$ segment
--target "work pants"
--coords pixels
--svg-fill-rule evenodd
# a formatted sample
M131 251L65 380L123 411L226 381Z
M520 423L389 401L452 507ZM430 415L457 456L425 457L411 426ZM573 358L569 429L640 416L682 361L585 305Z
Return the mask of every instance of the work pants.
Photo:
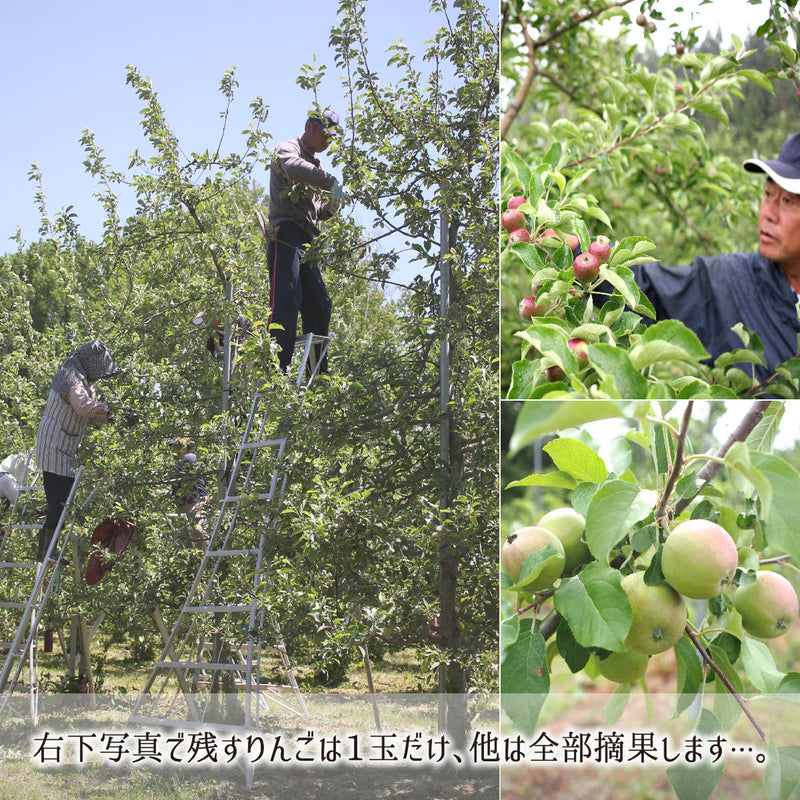
M51 541L56 529L73 484L74 478L70 476L64 476L44 471L42 476L47 505L45 522L39 532L38 543L37 561L43 562Z
M270 324L280 325L283 329L271 328L270 332L280 346L279 360L281 369L285 373L291 361L295 345L298 313L302 316L302 329L304 334L311 333L328 336L332 305L319 266L303 259L303 246L311 242L311 236L299 226L290 222L284 222L273 229L277 237L268 244L268 265L271 290L270 307ZM327 356L321 367L321 371L327 371Z

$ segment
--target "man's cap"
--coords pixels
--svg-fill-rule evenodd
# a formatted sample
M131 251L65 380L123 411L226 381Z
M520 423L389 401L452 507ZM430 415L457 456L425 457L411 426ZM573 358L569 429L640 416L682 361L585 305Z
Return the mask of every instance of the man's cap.
M800 133L796 133L785 140L777 159L770 160L748 159L743 164L744 169L751 172L764 172L777 184L787 191L796 194L800 194Z
M313 121L321 125L325 130L329 130L340 125L340 119L338 114L334 111L330 109L326 109L322 111L314 111L309 114L309 120Z

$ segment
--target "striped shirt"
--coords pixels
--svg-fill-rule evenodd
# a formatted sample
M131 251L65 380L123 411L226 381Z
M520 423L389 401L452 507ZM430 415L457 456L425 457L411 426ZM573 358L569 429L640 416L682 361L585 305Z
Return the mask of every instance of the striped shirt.
M97 400L93 386L89 385L88 391L83 382L78 382L69 389L66 399L53 390L50 391L37 434L37 447L36 456L37 464L42 471L70 477L74 476L76 469L76 456L79 445L89 421L107 422L109 406Z

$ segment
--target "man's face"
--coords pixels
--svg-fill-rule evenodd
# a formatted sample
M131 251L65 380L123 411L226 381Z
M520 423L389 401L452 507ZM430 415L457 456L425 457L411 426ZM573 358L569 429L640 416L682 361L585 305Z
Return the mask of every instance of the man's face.
M322 125L316 122L309 120L306 124L304 136L304 140L307 147L314 153L322 152L327 149L333 137Z
M789 192L768 178L766 183L759 213L759 248L762 255L783 267L800 271L800 195Z

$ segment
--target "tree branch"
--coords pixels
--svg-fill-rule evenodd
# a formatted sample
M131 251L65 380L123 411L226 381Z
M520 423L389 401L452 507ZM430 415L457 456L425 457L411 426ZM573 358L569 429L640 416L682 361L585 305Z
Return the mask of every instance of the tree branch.
M748 708L744 699L735 689L705 648L697 635L687 623L685 630L706 665L712 669L740 706L747 717L756 730L763 741L766 742L767 738L766 734L760 726Z
M655 520L658 521L667 515L667 509L670 497L674 489L683 467L683 453L687 434L693 408L693 401L689 401L685 410L680 431L679 431L674 459L663 494L655 513Z
M739 424L726 441L715 453L715 457L720 459L724 457L733 444L737 442L744 442L763 417L772 401L768 400L755 400ZM718 461L709 461L697 474L698 480L703 482L695 496L680 499L673 510L673 517L678 516L689 504L700 491L720 472L724 464Z
M536 51L536 45L529 33L527 19L521 14L519 18L528 53L528 69L511 102L503 117L501 124L501 140L504 140L509 128L518 115L529 93L533 80L536 75L536 65L535 61Z

